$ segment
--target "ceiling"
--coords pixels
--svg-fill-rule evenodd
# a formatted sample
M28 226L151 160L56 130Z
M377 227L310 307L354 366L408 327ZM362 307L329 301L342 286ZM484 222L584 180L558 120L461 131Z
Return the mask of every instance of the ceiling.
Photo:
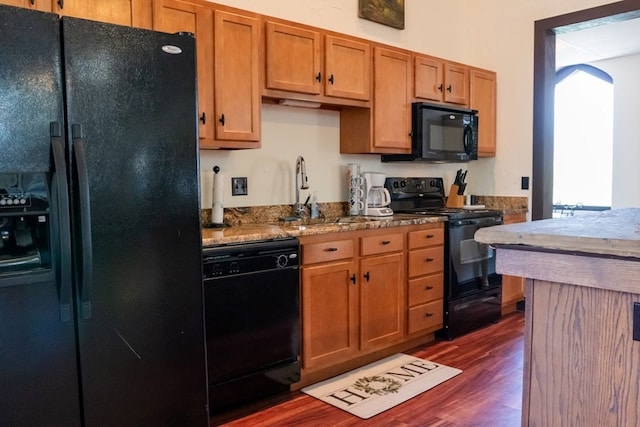
M558 34L556 36L556 68L564 66L636 54L640 54L640 18L623 21L613 22L602 25L576 31Z

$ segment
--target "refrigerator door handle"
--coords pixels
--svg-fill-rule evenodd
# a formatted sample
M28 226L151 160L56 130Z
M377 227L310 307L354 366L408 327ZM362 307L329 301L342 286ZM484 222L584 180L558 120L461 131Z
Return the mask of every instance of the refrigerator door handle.
M59 271L59 300L60 320L63 322L70 321L72 316L72 297L71 242L68 185L66 173L66 166L65 145L61 130L61 124L57 122L50 122L50 130L51 146L54 166L53 183L53 190L58 220L59 238L59 265L57 266Z
M73 152L77 175L79 195L80 227L82 254L82 261L81 282L79 286L81 313L83 319L90 319L92 315L92 280L93 274L92 270L93 264L91 230L90 201L89 184L86 160L85 155L85 141L82 135L82 127L78 124L73 124L71 128Z

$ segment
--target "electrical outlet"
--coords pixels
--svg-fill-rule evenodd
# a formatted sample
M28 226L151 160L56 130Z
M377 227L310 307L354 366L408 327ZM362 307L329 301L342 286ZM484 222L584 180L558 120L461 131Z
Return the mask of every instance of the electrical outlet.
M232 191L232 196L244 195L248 195L248 190L247 177L231 177Z
M521 177L521 189L524 190L528 190L529 188L529 177L525 176Z

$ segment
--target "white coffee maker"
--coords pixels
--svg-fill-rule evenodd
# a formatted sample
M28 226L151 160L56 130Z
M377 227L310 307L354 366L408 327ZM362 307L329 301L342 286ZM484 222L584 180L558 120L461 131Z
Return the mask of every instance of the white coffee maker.
M391 202L389 191L384 186L386 176L382 173L374 172L362 172L363 190L363 206L362 215L369 216L389 216L393 215L393 211L388 207Z

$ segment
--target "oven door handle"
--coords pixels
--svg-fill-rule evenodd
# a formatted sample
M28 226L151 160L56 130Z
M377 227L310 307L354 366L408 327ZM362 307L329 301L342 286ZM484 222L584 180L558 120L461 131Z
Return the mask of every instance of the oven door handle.
M491 217L487 218L466 219L449 221L449 226L459 226L476 225L480 227L487 227L497 225L501 225L503 222L501 217Z

